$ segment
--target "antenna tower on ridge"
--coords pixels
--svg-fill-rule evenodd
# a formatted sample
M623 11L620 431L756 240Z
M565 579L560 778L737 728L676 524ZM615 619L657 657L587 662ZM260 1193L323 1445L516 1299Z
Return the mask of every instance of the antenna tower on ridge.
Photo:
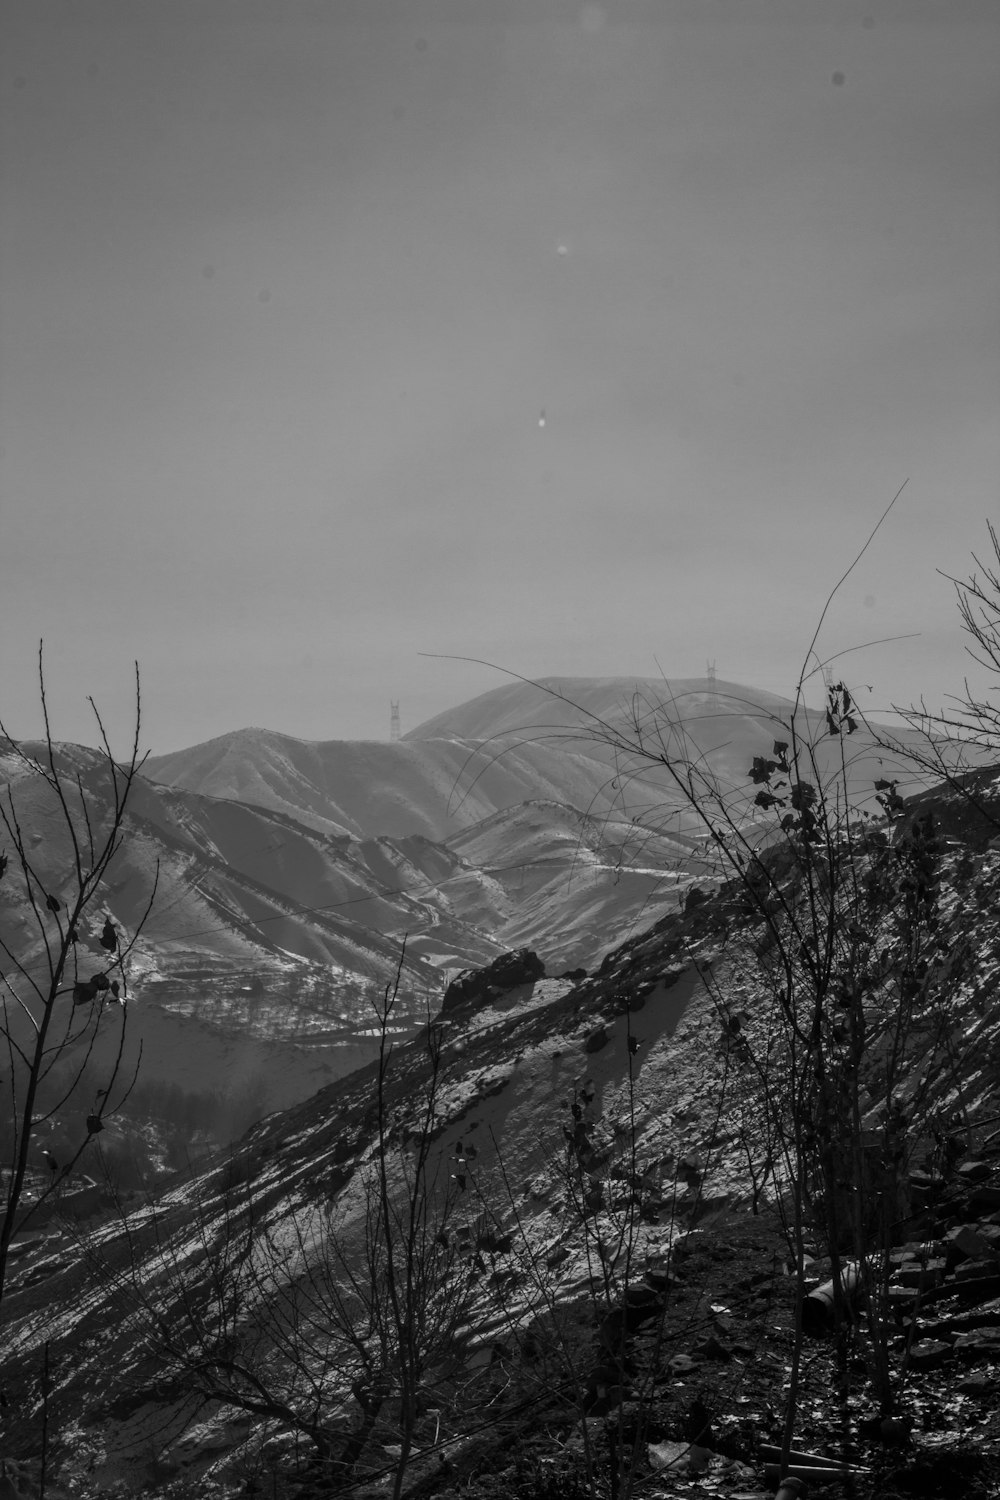
M709 690L713 694L716 690L716 662L713 660L706 663L707 674Z
M399 702L390 700L390 742L397 742L400 738L400 725Z
M833 671L831 666L827 664L822 666L823 679L828 692L833 686Z

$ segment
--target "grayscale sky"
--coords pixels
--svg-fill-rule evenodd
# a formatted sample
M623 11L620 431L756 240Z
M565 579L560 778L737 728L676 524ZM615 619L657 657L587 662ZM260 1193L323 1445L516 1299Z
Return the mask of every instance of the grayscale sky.
M387 737L390 698L400 699L404 727L503 681L490 671L419 654L477 656L527 675L700 675L712 658L721 677L788 691L826 595L904 479L908 488L831 611L821 645L829 653L905 632L917 637L855 654L844 665L867 707L956 691L965 664L951 588L934 570L966 574L997 510L1000 268L998 213L1000 8L995 0L564 0L2 0L1 4L0 709L13 733L35 732L34 650L44 635L57 733L89 739L84 695L94 693L116 731L125 720L132 658L143 668L147 744L162 752L252 723L310 738Z

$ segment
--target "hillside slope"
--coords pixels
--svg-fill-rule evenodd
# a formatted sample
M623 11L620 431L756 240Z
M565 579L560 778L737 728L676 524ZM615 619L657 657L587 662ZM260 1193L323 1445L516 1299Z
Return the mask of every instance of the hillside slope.
M395 743L368 741L307 742L267 730L244 729L187 749L149 758L144 771L152 780L208 796L237 800L281 813L325 833L403 837L418 835L437 841L503 809L534 798L550 798L587 808L595 801L604 808L612 801L601 791L607 779L603 763L577 749L563 755L544 745L510 746L497 757L478 758L479 746L452 734L429 740L409 738Z
M793 706L789 700L762 690L722 680L609 677L572 677L550 676L531 681L514 680L424 721L404 736L404 740L424 740L449 736L482 741L525 733L582 729L584 737L600 732L600 725L625 726L637 717L646 723L654 713L682 719L714 718L732 720L740 718L766 724L770 719L786 716Z
M612 798L617 814L663 832L694 834L704 831L660 761L661 756L683 768L697 767L698 776L713 779L725 796L745 796L753 757L770 755L775 739L788 739L792 701L750 686L719 680L550 677L533 682L512 682L425 721L404 737L415 744L449 734L480 746L460 785L468 784L491 756L507 753L506 746L548 748L554 756L584 755L607 766L604 794ZM846 759L846 786L857 805L872 805L872 783L880 777L896 776L903 796L923 784L910 762L879 747L880 726L868 727L860 716ZM798 737L813 744L818 780L840 776L841 742L828 736L825 711L800 709L796 726ZM902 747L917 743L917 736L907 730L891 731Z
M756 1121L741 1114L741 1076L730 1022L739 1006L747 1034L770 1027L760 922L749 921L737 888L668 918L608 956L599 973L571 986L546 980L445 1005L440 1070L432 1127L419 1126L429 1061L424 1038L393 1049L385 1100L393 1153L411 1164L425 1139L442 1178L466 1195L469 1225L456 1266L469 1265L478 1300L432 1408L421 1413L412 1482L423 1496L514 1494L514 1450L571 1460L585 1415L595 1435L636 1409L628 1387L642 1361L659 1360L652 1448L682 1451L696 1400L717 1426L707 1459L713 1493L764 1497L757 1444L774 1439L794 1305L772 1216L749 1212L748 1150ZM5 1380L12 1398L10 1452L31 1455L41 1402L35 1372L44 1345L53 1375L45 1409L55 1455L85 1495L125 1479L159 1495L180 1478L233 1494L270 1427L218 1404L193 1406L183 1360L155 1354L145 1289L177 1278L172 1316L190 1322L219 1286L219 1265L292 1265L311 1297L326 1234L360 1253L372 1208L360 1185L378 1152L371 1067L250 1132L235 1167L223 1159L121 1224L115 1217L93 1227L86 1258L62 1228L24 1255L10 1302ZM898 1230L892 1293L906 1310L927 1294L905 1394L922 1424L894 1461L917 1475L900 1493L945 1494L927 1477L974 1454L980 1466L1000 1435L995 1419L954 1388L969 1364L989 1386L1000 1283L994 1261L1000 1162L990 1150L1000 1069L1000 1031L993 1001L1000 962L1000 853L988 846L997 826L948 796L918 810L936 818L934 943L964 962L937 991L931 1030L912 1033L913 1066L900 1095L923 1113L906 1150L922 1195ZM831 1415L832 1345L812 1344L803 1376L800 1440L840 1448L845 1437ZM666 1306L663 1342L631 1351L627 1381L608 1353L629 1307ZM852 1457L873 1471L869 1494L894 1495L858 1417L881 1428L861 1387L852 1401ZM556 1370L572 1372L574 1397L552 1376L542 1332L557 1315L564 1331ZM594 1203L576 1205L567 1172L572 1150L581 1151ZM390 1421L378 1431L371 1472L393 1464ZM277 1475L294 1466L293 1444L269 1447ZM633 1190L644 1194L642 1215L623 1222L619 1208ZM642 1495L663 1493L651 1450ZM959 1109L961 1166L930 1131L951 1142ZM336 1414L331 1430L339 1444L355 1429ZM966 1494L989 1494L968 1465ZM297 1482L325 1494L317 1468ZM628 1222L628 1256L613 1236ZM896 838L910 837L911 819L900 819ZM881 1075L876 1035L871 1084Z

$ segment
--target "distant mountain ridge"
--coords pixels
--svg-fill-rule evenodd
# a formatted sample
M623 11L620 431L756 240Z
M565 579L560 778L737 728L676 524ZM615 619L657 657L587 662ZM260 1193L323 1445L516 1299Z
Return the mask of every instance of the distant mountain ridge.
M376 741L303 741L270 730L241 730L169 755L150 757L144 770L150 779L207 796L240 801L280 812L328 834L445 837L500 810L537 797L586 805L599 793L605 777L601 762L577 749L556 753L544 743L512 746L490 764L469 770L479 742L453 737L408 738L395 743Z
M304 741L261 729L245 730L147 761L146 772L155 780L210 796L236 799L278 811L325 832L399 836L418 833L435 840L445 839L524 801L550 801L596 815L638 821L661 832L691 832L696 824L658 760L658 754L697 759L727 785L742 786L755 755L768 755L794 707L789 699L739 684L705 678L549 677L533 682L515 680L435 716L412 729L399 741ZM872 783L888 772L899 775L902 791L917 786L910 771L894 767L863 725L852 739L848 782L860 798L871 794ZM819 770L833 770L840 752L824 742L825 713L803 708L799 728L816 741ZM623 753L615 740L644 747L641 755Z
M424 740L450 736L465 740L484 740L523 733L579 729L584 743L591 741L602 724L627 726L636 710L647 719L651 710L662 711L679 718L702 718L712 714L753 716L764 722L769 716L789 713L794 706L789 699L731 682L706 678L665 679L661 678L551 676L532 680L517 679L426 720L405 735L404 740Z
M792 709L790 701L735 684L698 679L661 680L620 677L549 677L533 682L513 681L435 716L409 731L400 741L308 741L261 728L242 729L184 749L148 758L145 770L150 779L207 796L236 800L288 814L299 822L331 834L448 837L500 811L527 801L547 800L602 814L620 806L620 796L607 772L611 754L602 736L616 729L627 732L634 713L647 721L659 713L699 723L699 749L717 750L721 742L735 739L734 752L744 757L751 742L755 754L772 739L771 719Z

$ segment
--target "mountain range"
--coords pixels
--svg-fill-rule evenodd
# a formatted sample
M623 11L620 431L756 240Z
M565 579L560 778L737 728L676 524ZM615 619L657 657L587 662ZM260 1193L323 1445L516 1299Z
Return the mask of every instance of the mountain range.
M433 718L397 742L310 741L252 728L146 761L130 801L125 838L102 899L108 916L137 938L131 959L135 1003L132 1039L147 1081L209 1090L221 1072L235 1089L256 1093L261 1109L288 1105L370 1056L371 1001L392 981L406 939L399 1022L405 1027L436 1006L449 975L523 945L537 950L549 973L594 966L608 948L677 906L693 883L712 878L705 838L659 757L680 755L744 797L753 757L768 754L793 705L752 688L704 679L549 678L536 683L514 681ZM850 782L863 800L888 760L866 725L851 742ZM25 806L45 878L59 888L58 856L43 837L50 815L40 783ZM97 785L97 752L67 745L59 750L67 765ZM799 722L816 742L821 771L834 765L821 714L809 712ZM23 768L7 753L2 769L24 789Z

